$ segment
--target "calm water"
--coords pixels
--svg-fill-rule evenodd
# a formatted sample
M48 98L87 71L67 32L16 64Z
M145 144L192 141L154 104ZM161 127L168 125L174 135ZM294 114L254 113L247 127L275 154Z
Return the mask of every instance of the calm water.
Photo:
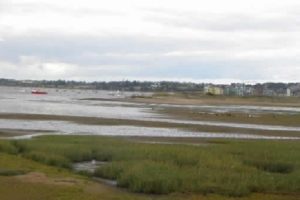
M139 119L149 117L155 117L155 114L147 112L151 110L151 108L143 108L136 106L125 106L119 102L111 101L99 101L79 100L82 98L120 98L132 95L134 93L123 93L116 96L112 93L107 91L95 91L87 90L89 91L71 90L61 90L47 89L48 95L31 95L31 89L17 88L6 88L0 87L0 113L21 113L38 114L61 115L79 116L100 117L112 118L133 119Z

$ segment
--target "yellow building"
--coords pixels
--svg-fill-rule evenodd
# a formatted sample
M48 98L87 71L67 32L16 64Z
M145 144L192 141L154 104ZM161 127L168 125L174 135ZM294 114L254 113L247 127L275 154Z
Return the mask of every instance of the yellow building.
M204 90L205 94L216 95L222 95L224 94L224 90L220 87L209 85L207 86L205 86Z

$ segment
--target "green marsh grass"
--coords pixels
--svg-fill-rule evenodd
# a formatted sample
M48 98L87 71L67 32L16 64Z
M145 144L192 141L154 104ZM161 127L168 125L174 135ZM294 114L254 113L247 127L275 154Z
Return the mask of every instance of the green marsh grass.
M3 169L0 168L0 176L12 176L21 175L26 173L26 171L20 170Z
M88 161L92 159L109 162L96 170L95 176L116 180L119 187L123 187L134 192L156 194L183 193L212 194L234 197L246 196L252 193L287 193L300 194L300 146L298 141L236 141L222 140L203 146L151 144L143 144L120 138L89 136L42 136L31 140L17 141L0 141L0 150L13 154L17 152L22 156L46 164L69 169L73 162Z

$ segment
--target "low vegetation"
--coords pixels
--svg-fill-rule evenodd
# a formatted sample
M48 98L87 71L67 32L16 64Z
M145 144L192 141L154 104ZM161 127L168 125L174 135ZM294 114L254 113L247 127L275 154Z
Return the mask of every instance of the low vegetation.
M151 96L147 96L147 98L139 96L136 96L130 100L134 102L146 103L169 104L195 105L199 105L203 104L210 105L244 105L267 106L285 106L298 107L300 106L299 101L299 97L290 97L268 96L222 96L224 95L217 96L205 95L201 92L197 92L193 91L194 92L156 92Z
M0 179L0 199L3 200L67 200L97 200L101 199L110 200L148 200L148 198L143 197L140 195L130 193L89 181L84 177L75 174L69 170L64 169L57 167L50 166L16 155L4 153L0 153L0 172L1 170ZM24 174L18 173L15 172L24 172ZM2 146L4 142L0 141Z
M108 161L108 163L98 168L94 175L104 178L116 180L119 187L123 187L133 192L156 194L185 193L190 193L206 195L211 194L234 197L247 196L253 193L288 193L300 195L300 146L298 141L215 141L207 145L199 146L185 145L143 144L119 138L88 136L43 136L31 140L15 141L0 141L0 151L12 154L18 154L25 158L61 168L71 169L72 163L91 160Z
M27 173L26 172L22 170L18 170L4 169L0 169L0 176L14 176L19 175Z
M202 109L192 108L186 108L183 107L179 108L169 108L159 109L159 113L165 114L179 119L187 120L187 119L191 120L210 121L225 122L242 123L253 124L272 125L293 126L297 127L300 123L300 115L295 113L294 114L288 113L269 113L267 112L255 113L255 111L250 112L238 111L229 111L225 112L211 111L206 111Z

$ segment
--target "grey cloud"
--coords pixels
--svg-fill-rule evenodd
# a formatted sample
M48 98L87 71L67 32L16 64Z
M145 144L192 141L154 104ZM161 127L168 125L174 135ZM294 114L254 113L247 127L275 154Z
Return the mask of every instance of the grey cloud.
M163 37L157 37L135 36L127 37L123 36L101 37L72 37L56 35L49 36L45 35L40 37L5 37L3 41L0 44L0 58L10 60L16 60L21 55L29 55L52 59L64 59L68 60L84 58L89 59L95 59L100 56L105 57L114 57L108 55L115 55L120 54L119 58L124 57L134 58L133 54L135 54L144 60L145 55L162 55L170 52L179 51L221 51L225 52L264 49L274 49L282 47L283 45L290 46L294 40L283 37L260 40L255 39L243 40L239 40L233 37L231 38L213 38L209 39L205 38L201 39L178 39Z
M2 9L2 14L19 14L23 15L37 13L37 12L46 13L60 14L76 16L80 17L89 15L100 16L121 16L126 14L123 12L119 12L100 8L86 7L69 7L61 6L57 4L42 2L22 3L12 4L7 1L0 4L0 9L1 11L1 6L6 9Z
M126 79L130 77L134 77L138 79L156 79L154 78L163 79L174 79L179 78L186 79L191 78L195 80L204 79L208 79L241 78L246 80L250 78L258 78L260 73L253 73L253 68L250 74L246 74L242 68L239 69L238 63L222 62L200 62L192 61L183 63L179 62L169 63L160 62L159 65L147 66L117 65L102 65L100 64L93 66L84 65L80 66L75 66L71 64L57 63L52 63L52 66L57 65L56 67L59 68L64 65L71 66L71 70L64 74L49 73L47 68L48 64L41 61L36 61L36 63L27 64L22 62L11 64L6 63L6 66L10 65L10 67L5 68L0 61L1 74L6 77L24 79L28 78L35 79L51 79L55 78L72 79L78 79L81 77L82 80L102 80L108 77L117 77L122 79Z
M203 30L212 31L228 31L232 32L237 31L273 31L277 32L296 31L300 31L300 9L296 11L284 13L282 16L273 14L279 14L270 12L263 15L256 14L235 13L225 14L209 12L211 13L184 12L173 11L167 10L155 9L153 10L148 10L150 14L144 18L145 20L154 21L152 22L160 23L164 25L176 27L183 27L187 28Z
M162 79L191 78L195 80L200 79L219 79L270 80L278 74L282 77L288 77L290 73L285 73L285 66L289 72L296 68L289 68L289 66L300 65L300 56L296 54L289 56L285 55L279 56L264 57L262 54L257 57L235 57L235 54L250 51L281 49L287 47L287 51L295 43L295 39L286 35L273 36L269 38L251 38L250 34L247 39L224 33L219 37L211 37L200 39L178 39L165 37L127 36L96 37L80 36L48 35L37 32L38 37L31 36L7 37L0 44L0 60L5 61L7 65L15 66L5 68L0 64L1 75L6 77L17 76L17 78L28 77L37 78L29 72L36 69L45 72L45 64L69 65L74 67L66 74L61 74L58 76L48 76L45 73L45 78L55 79L55 77L71 79L101 80L108 77L117 77L123 79L130 77L149 79L158 78ZM27 56L37 58L32 64L27 64L25 69L21 56ZM201 55L196 52L207 51L212 53ZM299 71L295 71L291 77L298 77L295 75L300 75ZM184 55L179 55L175 52L183 52ZM29 66L34 66L28 71Z
M10 60L16 61L20 55L29 55L52 59L59 59L71 61L79 61L85 58L90 60L82 61L87 63L100 56L107 57L105 54L115 54L117 53L121 55L136 54L140 54L142 58L144 54L157 55L178 50L203 50L224 49L230 46L234 46L232 42L223 41L219 41L179 39L144 37L106 37L102 38L84 37L73 37L53 36L49 37L16 37L6 38L0 45L0 58ZM131 56L132 59L135 56Z
M100 38L78 37L52 37L36 37L6 38L0 45L0 60L4 60L16 64L20 63L20 56L29 56L38 58L43 62L59 62L68 63L80 66L81 71L84 72L86 68L90 66L86 73L91 73L92 69L100 68L103 72L105 67L117 66L112 74L117 74L123 70L122 74L129 75L143 76L143 72L147 75L168 76L182 75L188 77L224 77L229 78L237 73L240 77L249 77L253 78L258 77L254 69L258 70L267 66L278 67L300 64L300 57L296 54L292 56L262 57L235 57L233 53L246 51L239 48L238 42L235 48L231 46L231 42L218 42L203 40L190 40L186 39L182 40L163 38L137 37L112 37ZM202 50L209 50L211 54L189 54L188 52L193 50L197 51ZM188 54L183 56L169 54L167 53L181 51Z
M0 16L7 12L7 11L11 9L11 2L7 0L1 0L0 3Z

